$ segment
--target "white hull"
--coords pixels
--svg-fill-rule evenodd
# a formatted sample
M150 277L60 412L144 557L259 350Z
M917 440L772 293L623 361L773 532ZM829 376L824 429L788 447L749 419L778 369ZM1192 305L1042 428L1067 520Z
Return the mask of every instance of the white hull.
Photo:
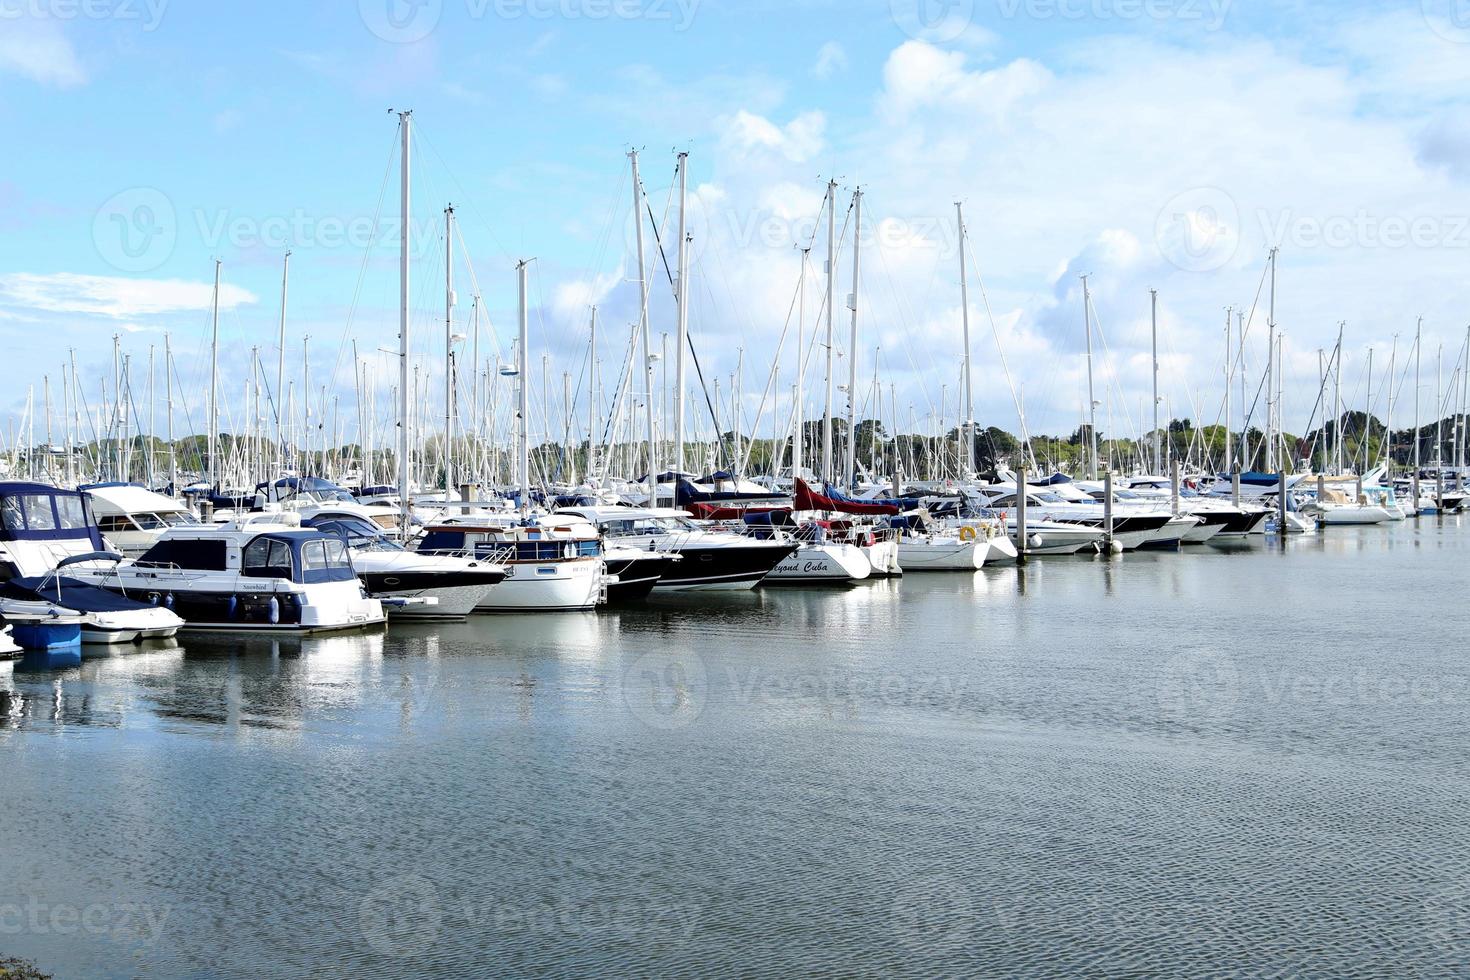
M474 609L478 612L532 612L594 609L601 599L603 563L600 558L542 562L513 562L506 565L507 577L500 583L492 587L487 595Z
M1092 528L1058 522L1032 521L1027 519L1027 557L1042 556L1072 555L1084 550L1095 550L1102 537L1102 533ZM1018 532L1016 521L1008 523L1008 532L1013 538Z
M902 574L898 543L896 540L880 540L871 545L860 546L872 569L872 577L894 577Z
M1206 542L1218 535L1225 525L1221 524L1207 524L1202 521L1185 533L1182 539L1184 543L1196 544Z
M1373 506L1348 506L1330 507L1317 515L1318 523L1325 525L1369 525L1382 523L1390 520L1391 516L1384 508Z
M489 585L473 585L381 593L379 597L430 598L436 600L432 603L388 607L389 619L464 619L474 612L488 599L490 592L497 586Z
M872 565L859 546L844 544L813 544L803 546L774 567L761 581L765 583L843 583L867 579L872 572Z
M968 541L961 540L957 537L929 537L900 540L899 545L899 561L905 571L974 571L982 567L989 553L989 540L978 538Z

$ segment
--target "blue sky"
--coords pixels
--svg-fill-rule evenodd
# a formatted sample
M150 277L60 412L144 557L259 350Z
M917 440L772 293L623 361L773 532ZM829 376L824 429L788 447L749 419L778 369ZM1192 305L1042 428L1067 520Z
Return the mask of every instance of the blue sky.
M626 149L641 148L645 184L662 219L676 148L689 151L695 254L691 327L708 371L728 380L743 349L744 411L754 416L797 285L796 240L814 245L807 296L820 297L826 229L815 225L827 177L836 176L843 224L854 185L865 189L858 375L895 386L904 428L955 418L960 314L953 202L964 201L972 251L971 312L979 420L1014 430L1022 399L1033 431L1070 431L1084 399L1079 273L1090 273L1105 341L1098 388L1108 432L1139 430L1146 410L1148 288L1159 288L1168 409L1212 422L1219 411L1224 307L1252 305L1271 244L1282 247L1278 318L1286 336L1288 426L1302 427L1316 397L1316 352L1348 320L1343 389L1360 393L1369 345L1381 376L1395 335L1406 352L1417 315L1426 317L1426 367L1442 345L1448 374L1464 340L1469 232L1470 24L1452 4L1247 4L1236 0L881 0L870 2L670 0L366 0L332 5L187 3L182 0L0 0L0 122L7 137L0 179L0 326L16 364L2 402L12 418L74 347L91 402L110 373L114 333L140 367L170 332L191 405L201 405L213 258L224 261L223 378L235 398L253 345L273 366L282 250L293 248L287 355L295 375L307 334L314 378L351 400L351 340L365 353L396 345L396 233L373 220L397 215L394 109L412 108L416 120L414 326L418 364L442 385L443 205L454 201L466 250L455 257L460 330L470 314L471 274L484 298L484 356L513 337L514 260L534 256L532 358L547 352L557 398L563 371L582 376L588 303L602 308L604 373L615 374L635 302ZM845 299L851 291L849 230L839 248L839 362L848 356ZM1253 320L1245 369L1253 392L1264 357L1264 310ZM792 340L763 427L788 410ZM673 330L667 283L653 290L654 332ZM806 385L821 387L817 354ZM390 361L372 356L386 386Z

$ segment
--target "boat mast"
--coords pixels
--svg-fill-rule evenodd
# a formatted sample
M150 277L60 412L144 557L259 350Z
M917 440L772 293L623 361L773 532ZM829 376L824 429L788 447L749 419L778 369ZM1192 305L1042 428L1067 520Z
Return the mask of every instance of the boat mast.
M283 268L280 309L277 383L274 395L275 413L279 454L278 465L284 469L287 441L285 426L286 419L283 413L286 337L286 318L289 272L289 260L292 253L287 249L283 261Z
M801 249L801 271L799 282L798 319L796 345L797 362L793 412L795 425L795 433L792 456L792 470L793 480L801 475L804 462L804 397L805 349L804 326L805 304L805 276L809 259L810 247Z
M1338 339L1335 354L1334 381L1334 465L1336 474L1341 475L1344 470L1343 454L1341 388L1341 374L1343 355L1343 329L1346 322L1340 322Z
M518 350L517 354L518 394L517 416L519 421L516 434L517 465L519 486L519 509L523 517L529 513L530 497L528 410L528 354L527 260L522 259L517 263L518 291Z
M452 273L454 210L451 202L445 209L445 356L446 372L445 395L445 422L443 456L445 495L446 504L450 501L455 487L453 466L454 408L453 334L452 327L453 308L455 304Z
M832 417L834 338L834 312L836 244L835 195L837 185L835 180L829 179L827 191L828 224L826 274L826 307L825 330L826 357L824 410L822 431L823 437L823 450L821 479L829 482L833 477Z
M218 315L221 261L216 258L212 307L211 366L208 417L209 428L207 442L209 455L207 477L211 489L217 489L218 471L217 467L218 409L217 399L218 379Z
M1443 346L1442 342L1437 346L1436 363L1436 400L1435 405L1436 421L1435 425L1436 441L1434 451L1434 459L1436 470L1442 469L1442 437L1443 395L1442 388L1442 358Z
M1274 313L1275 302L1277 247L1270 249L1270 289L1268 309L1267 393L1267 471L1273 473L1279 471L1278 449L1276 437L1276 412L1279 406L1273 395L1273 386L1275 378L1276 342L1276 325Z
M401 143L400 223L399 388L398 476L400 503L400 535L406 540L411 530L410 468L410 442L409 423L411 394L409 368L410 335L409 318L410 262L410 159L412 110L399 112Z
M684 405L688 302L687 169L688 152L681 151L678 155L679 191L678 242L678 274L676 295L677 307L674 404L675 450L674 470L682 472L684 467L685 417Z
M646 425L649 506L657 506L656 498L658 467L656 456L654 379L654 356L651 346L649 319L648 287L645 274L644 229L641 218L644 209L642 183L639 175L637 150L630 150L628 155L631 160L633 192L633 219L635 226L637 277L639 288L639 324L644 356L644 377L647 394Z
M1384 457L1388 468L1388 476L1392 479L1393 461L1393 439L1392 418L1395 394L1397 333L1393 337L1388 375L1388 396L1385 419Z
M595 473L596 455L597 389L597 361L596 354L597 306L593 305L590 309L588 371L589 381L588 438L588 447L586 465L586 476L589 484L593 479ZM568 421L568 430L570 433L570 421Z
M859 289L862 192L860 188L853 191L854 221L853 260L853 289L849 305L851 312L849 343L847 433L844 472L846 486L850 492L855 485L856 465L856 414L858 347L858 295ZM737 427L737 444L739 436Z
M1413 454L1414 476L1417 481L1421 463L1420 395L1422 356L1422 316L1417 319L1415 346L1415 378L1414 401L1414 441ZM1415 500L1415 508L1419 508L1419 502Z
M1098 445L1096 429L1096 412L1097 404L1094 392L1092 349L1092 336L1090 316L1090 295L1088 275L1082 275L1086 348L1089 419L1089 480L1096 480L1098 470Z
M1235 468L1233 454L1231 427L1231 407L1232 355L1231 339L1233 314L1233 306L1228 306L1226 310L1225 323L1225 363L1224 408L1225 434L1224 461L1227 471L1233 472Z
M1157 341L1157 289L1150 289L1151 300L1152 408L1153 431L1152 440L1153 462L1154 472L1159 473L1163 472L1159 418L1158 373L1159 367Z
M966 252L966 232L961 201L955 203L957 219L959 252L962 326L962 350L964 414L962 427L964 445L963 460L966 470L966 478L974 472L973 394ZM1084 276L1084 291L1086 288L1086 280Z

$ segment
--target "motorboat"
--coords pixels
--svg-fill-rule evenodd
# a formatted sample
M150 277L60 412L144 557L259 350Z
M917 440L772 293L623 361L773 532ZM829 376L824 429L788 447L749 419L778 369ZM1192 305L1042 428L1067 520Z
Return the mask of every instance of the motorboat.
M315 506L303 512L303 525L339 537L349 548L354 568L367 587L369 594L378 598L422 600L387 606L391 619L464 619L487 601L490 591L507 577L506 568L490 559L451 555L430 554L405 548L367 515L358 503Z
M140 558L106 565L76 564L76 578L152 605L163 605L184 618L186 631L251 632L300 634L369 627L384 623L383 603L369 595L354 568L345 543L337 536L301 527L297 515L261 513L223 523L169 528Z
M593 524L609 544L615 543L652 552L678 555L679 560L667 568L653 587L654 592L685 590L750 590L799 547L785 532L778 529L767 538L701 525L680 509L609 506L586 506L561 509L552 516L571 516Z
M415 550L427 555L450 555L489 561L504 567L506 576L475 609L484 612L538 612L594 609L603 599L607 578L598 530L586 521L562 514L516 517L472 514L450 516L425 528Z
M135 484L112 482L86 485L80 488L88 497L99 529L111 550L130 558L136 558L151 547L167 528L199 524L198 519L185 502Z

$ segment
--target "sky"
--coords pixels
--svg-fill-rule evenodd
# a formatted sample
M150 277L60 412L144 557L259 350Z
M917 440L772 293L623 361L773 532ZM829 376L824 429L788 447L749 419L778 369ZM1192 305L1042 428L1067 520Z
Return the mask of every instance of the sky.
M735 387L746 429L769 435L789 419L800 321L808 418L824 403L827 181L837 181L833 411L846 413L849 360L856 354L858 417L879 414L905 431L953 426L960 407L964 324L956 202L964 208L975 419L1016 432L1070 433L1088 401L1081 275L1092 294L1095 398L1101 430L1129 437L1150 427L1150 290L1157 290L1161 414L1213 423L1222 416L1227 307L1249 316L1231 413L1239 425L1242 383L1259 426L1269 303L1268 251L1277 247L1275 320L1282 335L1285 428L1300 433L1317 412L1320 355L1343 330L1342 397L1352 406L1411 420L1416 389L1409 352L1423 317L1420 413L1453 399L1470 306L1470 12L1451 0L1317 3L1184 0L348 0L335 4L210 4L180 0L0 0L0 331L11 367L0 400L6 427L23 425L48 376L60 418L62 365L74 357L85 407L98 413L113 374L113 337L130 362L135 419L164 430L164 344L175 354L176 433L204 430L215 260L219 261L221 427L241 429L253 348L274 389L284 253L291 250L285 353L287 381L299 392L304 357L317 414L335 398L344 431L356 417L354 346L364 362L380 434L397 374L399 111L413 111L410 336L426 414L443 413L446 204L455 206L453 332L479 336L480 372L511 351L516 331L516 261L528 259L533 401L548 430L561 424L563 386L577 389L574 432L583 430L590 306L597 305L603 400L615 389L639 303L628 151L636 148L663 255L645 223L654 346L675 332L676 152L688 153L689 330L710 397L717 378L724 429ZM710 415L691 366L689 432L709 432ZM468 399L472 341L461 342L461 399ZM855 292L858 341L848 340Z

